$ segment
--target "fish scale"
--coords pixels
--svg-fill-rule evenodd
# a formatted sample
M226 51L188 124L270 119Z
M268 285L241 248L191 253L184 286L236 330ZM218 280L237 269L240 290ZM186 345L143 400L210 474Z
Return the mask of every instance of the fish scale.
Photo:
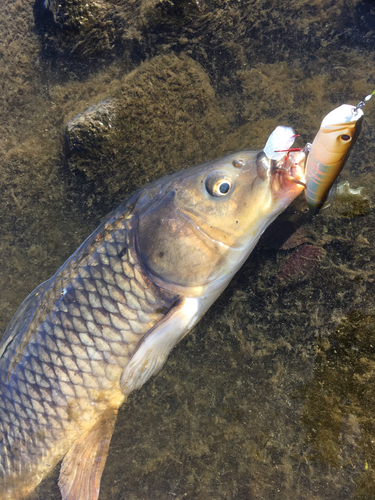
M132 231L132 220L126 206L100 227L80 248L49 282L40 303L28 326L28 335L17 346L11 330L17 331L23 317L10 326L5 334L10 340L3 352L0 367L1 372L0 427L0 473L4 487L9 489L18 476L29 477L43 473L47 467L51 469L85 428L86 423L91 422L106 409L115 392L118 399L124 398L118 385L122 372L139 341L154 325L176 299L152 283L145 277L137 259L130 235ZM34 293L37 297L39 287Z

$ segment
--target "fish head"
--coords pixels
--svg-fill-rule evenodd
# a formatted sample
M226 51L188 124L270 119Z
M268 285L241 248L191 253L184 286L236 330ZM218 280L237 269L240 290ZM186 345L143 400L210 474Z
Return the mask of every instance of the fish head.
M342 167L346 158L357 139L360 132L364 114L362 110L353 106L343 104L326 115L322 122L320 130L316 140L318 140L320 146L316 153L317 160L324 165Z
M145 210L139 212L137 237L139 254L145 268L154 281L171 286L189 288L190 295L201 295L203 287L223 287L243 263L268 225L278 216L304 188L294 181L304 178L304 152L292 153L281 169L272 168L271 161L257 158L257 152L243 151L212 162L185 170L166 178L163 184L159 184L157 197L151 200Z

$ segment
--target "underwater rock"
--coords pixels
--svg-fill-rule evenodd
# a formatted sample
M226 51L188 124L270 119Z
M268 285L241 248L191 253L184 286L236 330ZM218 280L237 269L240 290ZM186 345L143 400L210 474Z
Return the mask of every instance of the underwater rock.
M291 54L301 60L310 53L322 50L329 56L333 49L343 51L346 46L352 47L353 40L361 39L361 43L373 44L374 37L371 27L373 23L373 11L356 0L349 5L343 0L323 4L318 2L313 5L308 0L296 0L292 2L260 2L253 0L242 2L232 0L209 2L202 0L142 0L135 2L120 0L113 2L106 0L44 0L44 19L46 11L52 12L55 26L50 26L48 37L44 37L45 27L41 19L36 21L46 53L51 55L50 49L68 59L73 55L80 58L99 56L109 52L130 59L138 65L140 60L163 53L167 49L185 53L201 63L209 66L210 74L229 74L263 62L274 64L288 59ZM366 22L366 38L361 32L361 27Z
M166 0L145 0L135 3L124 0L114 3L107 0L44 0L43 9L52 13L55 26L50 26L50 32L45 48L52 48L58 53L70 57L75 55L79 58L97 56L107 52L112 52L116 46L128 47L130 53L133 49L132 45L142 37L147 38L146 32L153 27L163 23L167 20L178 18L180 23L187 24L193 12L196 14L204 10L205 6L204 0L186 0L176 3ZM36 20L39 26L40 21Z
M66 125L65 132L65 136L67 140L69 149L72 152L88 151L94 149L102 149L102 145L110 141L109 137L112 133L113 125L116 116L115 111L116 101L109 99L93 106L84 112L80 114Z
M55 22L62 27L70 29L87 28L88 25L92 25L98 22L108 8L108 5L104 2L100 0L90 0L82 2L78 0L45 0L44 6L52 12Z
M117 8L105 0L89 0L85 1L75 0L44 0L44 8L52 13L54 21L60 29L55 31L54 36L49 39L56 50L61 51L67 51L68 55L90 56L109 51L113 48L113 45L121 34L121 29L119 29L121 22L118 15Z
M104 0L89 0L85 1L75 0L45 0L44 7L52 12L53 18L56 24L60 26L64 31L56 33L57 43L62 50L65 46L71 54L76 53L87 56L107 51L111 49L117 37L115 24L116 10L112 5Z
M211 156L214 146L219 151L223 135L228 129L228 123L217 103L215 93L205 72L201 66L186 56L169 55L156 57L124 77L113 97L94 105L66 124L65 133L69 147L68 165L73 174L78 170L84 174L87 180L92 181L91 188L94 193L106 192L107 204L117 192L127 193L156 178L180 169L185 165L202 161Z

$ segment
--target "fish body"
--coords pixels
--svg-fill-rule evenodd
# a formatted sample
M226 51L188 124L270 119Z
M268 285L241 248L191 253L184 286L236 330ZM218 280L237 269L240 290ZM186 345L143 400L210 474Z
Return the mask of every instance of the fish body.
M176 173L155 182L133 194L114 211L51 278L31 293L15 314L3 337L0 348L0 499L19 500L26 497L62 458L59 484L63 500L96 500L99 494L100 482L118 409L132 391L140 387L163 366L169 353L194 325L221 293L247 258L265 229L304 188L290 178L303 179L305 153L292 153L280 170L257 165L257 152L244 151Z
M305 196L311 213L314 215L320 210L326 200L331 189L335 181L345 164L351 150L359 135L363 118L363 112L360 108L345 104L333 110L325 117L310 149L306 165L306 185Z

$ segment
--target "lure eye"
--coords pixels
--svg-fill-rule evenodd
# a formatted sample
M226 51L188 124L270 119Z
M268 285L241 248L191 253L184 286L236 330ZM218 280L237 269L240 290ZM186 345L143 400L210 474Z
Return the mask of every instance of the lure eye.
M210 175L206 178L205 185L207 192L212 196L219 197L226 196L231 190L232 186L232 182L230 178L226 176L222 173L215 173Z
M351 137L349 135L345 134L344 134L342 135L341 136L341 140L345 142L347 142L351 140Z

